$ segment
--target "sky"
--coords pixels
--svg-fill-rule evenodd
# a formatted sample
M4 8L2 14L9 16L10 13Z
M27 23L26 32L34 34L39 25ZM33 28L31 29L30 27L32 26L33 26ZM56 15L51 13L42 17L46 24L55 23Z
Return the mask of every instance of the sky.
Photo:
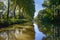
M34 16L35 18L38 14L39 10L42 10L43 9L42 4L44 1L45 0L34 0L35 2L35 12Z

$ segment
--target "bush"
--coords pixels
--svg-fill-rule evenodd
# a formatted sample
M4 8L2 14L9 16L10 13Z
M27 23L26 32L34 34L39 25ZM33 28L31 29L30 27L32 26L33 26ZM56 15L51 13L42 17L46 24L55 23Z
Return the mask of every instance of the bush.
M9 25L18 24L22 24L28 22L28 21L21 19L10 19L8 20L9 21L5 20L1 22L0 23L0 28L8 27Z

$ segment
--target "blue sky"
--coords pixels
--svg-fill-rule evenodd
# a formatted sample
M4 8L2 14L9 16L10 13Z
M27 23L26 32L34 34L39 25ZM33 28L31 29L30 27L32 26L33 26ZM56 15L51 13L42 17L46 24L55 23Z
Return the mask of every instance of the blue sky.
M33 17L36 17L39 11L39 10L43 9L42 4L44 0L35 0L35 10L36 10L34 15L36 15Z

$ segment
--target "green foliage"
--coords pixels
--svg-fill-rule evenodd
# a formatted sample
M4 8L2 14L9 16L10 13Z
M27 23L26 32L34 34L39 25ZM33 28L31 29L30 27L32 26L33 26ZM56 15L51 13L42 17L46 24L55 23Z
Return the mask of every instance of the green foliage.
M38 21L37 22L39 23L38 25L40 26L40 29L48 35L50 33L51 36L53 37L54 36L58 35L60 32L59 32L59 26L60 26L60 7L59 6L60 6L60 0L44 0L44 3L42 5L45 9L39 11L37 18L38 18ZM59 39L59 38L57 38L59 36L53 38L54 40L56 40L56 38ZM51 35L51 33L53 33L53 35ZM51 31L52 28L52 31ZM44 28L46 28L44 29ZM56 32L58 32L56 33ZM57 29L56 29L57 28ZM46 30L45 29L46 29Z
M16 1L12 0L12 2L16 4L19 8L19 11L22 7L22 11L23 13L21 14L26 14L26 15L30 16L30 19L33 18L35 10L34 0L17 0L19 1L15 0ZM24 16L25 15L23 15L23 16Z
M35 4L34 4L34 0L19 0L17 1L17 0L9 0L9 2L7 1L8 2L8 5L7 4L5 5L3 3L0 3L1 9L3 9L4 8L5 10L3 10L3 12L0 13L1 15L0 15L0 24L9 26L9 25L13 25L13 24L23 24L29 21L29 22L33 20L34 12L35 12ZM3 5L3 8L2 8ZM6 5L7 5L7 6ZM25 19L25 20L24 19ZM1 25L0 26L1 26ZM3 26L2 26L3 27Z
M58 22L60 22L60 21L58 21L60 18L58 17L60 16L59 11L60 9L58 9L59 7L59 0L45 0L43 4L42 4L44 8L45 6L45 9L39 11L40 16L39 14L38 17L42 22L43 24L47 24L50 23L48 24L52 23L50 24L54 23L52 24L57 23L58 25ZM58 8L57 9L57 7L58 7Z

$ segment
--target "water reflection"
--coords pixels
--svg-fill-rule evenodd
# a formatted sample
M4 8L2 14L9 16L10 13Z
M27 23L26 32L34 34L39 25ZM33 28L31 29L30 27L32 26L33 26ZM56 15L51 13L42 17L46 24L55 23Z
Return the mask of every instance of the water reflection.
M25 29L23 28L21 29L17 29L13 30L12 28L12 30L8 30L1 32L0 33L0 40L17 40L18 36L19 36L23 35L23 31L25 31Z
M24 30L25 32L25 29L14 29L16 30L12 30L1 32L0 33L0 40L16 40L16 38L18 38L18 35L20 39L20 37L23 33ZM39 30L37 24L34 23L34 27L35 35L35 40L42 40L43 37L45 37L47 36L40 31Z
M40 32L36 23L34 23L34 27L35 35L35 40L42 40L43 37L46 37L45 33L44 35L41 31Z
M17 28L15 31L15 37L18 37L19 33L19 30Z
M0 40L8 40L8 37L7 32L1 32L0 35Z
M0 40L16 40L17 35L19 35L19 30L8 30L10 31L5 31L0 33Z

